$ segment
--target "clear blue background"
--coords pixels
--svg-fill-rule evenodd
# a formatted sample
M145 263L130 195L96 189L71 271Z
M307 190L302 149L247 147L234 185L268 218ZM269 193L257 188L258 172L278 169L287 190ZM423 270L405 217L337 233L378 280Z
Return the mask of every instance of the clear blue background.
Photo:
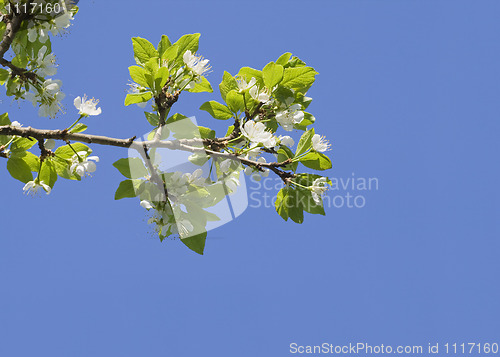
M210 234L204 257L190 252L178 241L159 242L148 230L146 215L136 200L113 201L114 191L121 177L111 164L125 153L119 148L93 147L102 160L94 177L79 183L60 180L51 195L33 199L22 194L22 184L8 177L3 160L0 177L2 192L0 255L0 356L177 356L289 356L289 343L303 344L365 342L373 344L414 345L431 343L500 342L500 263L499 194L500 34L499 1L342 1L230 2L202 1L83 1L70 33L54 42L69 115L51 121L37 117L35 108L21 109L3 95L2 109L25 125L59 129L74 120L73 97L86 93L101 99L103 115L89 119L89 132L126 138L149 129L140 109L123 107L128 71L133 62L130 37L139 35L157 43L163 33L175 39L186 33L202 32L200 51L214 66L209 80L217 87L224 69L234 74L242 65L259 68L288 50L299 56L320 73L310 95L315 99L309 110L317 117L316 130L331 138L334 167L328 174L335 177L378 177L380 189L367 192L365 209L329 208L326 217L308 215L303 226L285 222L270 209L248 209L244 215ZM219 97L215 95L183 95L176 109L186 115L195 115L201 125L213 123L208 115L197 110L202 102Z

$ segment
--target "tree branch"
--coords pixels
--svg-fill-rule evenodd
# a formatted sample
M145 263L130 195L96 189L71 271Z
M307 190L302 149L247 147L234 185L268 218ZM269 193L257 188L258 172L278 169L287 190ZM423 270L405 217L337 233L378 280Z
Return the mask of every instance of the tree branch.
M21 26L23 20L27 19L30 15L23 13L19 14L13 14L8 16L4 16L3 22L7 23L6 24L6 28L1 42L0 43L0 65L10 68L13 76L18 76L24 79L28 79L34 81L39 77L34 73L27 70L27 69L18 67L14 65L9 61L4 58L5 55L11 46L14 39Z
M102 136L78 133L72 133L65 130L46 130L27 127L0 126L0 135L14 135L39 140L50 139L66 141L75 141L90 144L94 144L135 149L141 153L153 147L158 148L164 148L172 150L179 150L188 152L205 154L217 158L235 160L261 171L268 169L277 174L286 184L295 174L284 171L279 168L290 164L290 159L280 163L276 162L262 163L242 157L233 153L221 152L208 149L203 146L192 146L197 144L201 145L205 144L205 140L196 138L192 139L135 141L135 136L128 139L121 139ZM0 157L5 157L7 156L1 155L2 151L0 149Z

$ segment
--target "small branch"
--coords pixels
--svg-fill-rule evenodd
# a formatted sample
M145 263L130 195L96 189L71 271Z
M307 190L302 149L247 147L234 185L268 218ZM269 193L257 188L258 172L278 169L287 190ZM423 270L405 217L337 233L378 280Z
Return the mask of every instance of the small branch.
M154 140L148 141L135 141L135 136L128 139L121 139L102 136L78 133L71 133L66 130L47 130L37 129L30 127L22 128L24 127L0 126L0 135L13 135L30 138L34 138L38 141L48 139L67 141L76 141L84 143L135 149L140 152L146 152L152 148L166 148L172 150L180 150L195 153L200 153L223 159L228 159L235 160L261 171L268 169L272 171L276 174L285 182L294 176L294 175L279 168L290 164L288 160L281 163L262 163L252 160L244 158L235 154L215 151L202 146L198 147L192 146L205 143L203 139L190 139L168 140L158 141Z
M6 24L6 28L1 42L0 43L0 65L10 68L12 71L12 75L21 77L23 79L31 80L33 83L40 76L23 68L18 67L14 65L9 61L4 58L6 53L11 46L14 39L22 24L23 20L28 19L29 15L22 13L20 14L13 14L10 18L4 15L3 20Z

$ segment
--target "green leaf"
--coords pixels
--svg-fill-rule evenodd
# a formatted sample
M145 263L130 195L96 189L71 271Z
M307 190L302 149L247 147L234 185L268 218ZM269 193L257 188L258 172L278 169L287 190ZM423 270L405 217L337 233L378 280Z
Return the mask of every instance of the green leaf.
M160 58L161 58L165 51L170 47L171 47L171 43L167 35L162 35L162 36L157 48L158 48L158 53Z
M322 171L324 170L331 169L332 165L331 161L327 156L322 153L312 151L310 152L300 159L300 162L305 166L309 168Z
M260 88L264 87L264 83L262 71L257 70L249 67L245 67L241 68L238 74L238 77L244 78L247 83L252 79L250 78L255 78L256 80L257 86Z
M311 128L311 129L305 132L301 137L297 146L297 151L296 149L295 157L297 157L309 150L312 146L312 138L314 135L314 128Z
M289 216L295 223L302 224L304 219L303 210L302 200L300 198L300 191L296 190L290 190L287 203L288 205L288 214Z
M285 187L278 192L276 201L275 202L275 208L278 214L286 221L287 221L289 217L288 214L288 208L287 204L288 198L288 194L289 188Z
M234 130L234 125L232 125L228 127L227 131L225 136L229 136Z
M9 71L6 70L2 68L0 68L0 85L2 85L6 82L10 75Z
M161 59L163 61L167 61L169 64L177 58L179 49L178 45L172 45L172 46L165 50L166 51L162 54ZM176 63L178 64L174 67L179 67L179 63Z
M283 66L279 64L273 63L275 62L271 62L265 66L262 72L263 72L263 78L265 86L270 89L273 89L276 85L280 83L283 78L284 70Z
M142 160L139 158L121 158L112 165L119 170L121 174L128 178L133 179L141 178L147 176L148 172L144 165Z
M205 92L212 93L213 91L213 89L209 81L204 77L203 76L200 83L195 83L195 84L194 88L190 89L188 89L188 92L194 93L198 93Z
M157 127L159 124L159 117L156 113L144 112L145 116L148 121L152 126Z
M144 67L146 74L145 73L146 79L147 79L151 78L152 84L153 82L156 74L160 67L159 62L159 58L157 57L151 57L147 62ZM149 75L150 77L147 76Z
M206 242L207 232L204 232L197 235L182 239L181 240L188 248L201 255L205 254L204 253L205 244Z
M209 128L201 126L198 126L199 131L202 139L214 139L216 135L216 132L213 130Z
M0 126L2 126L11 125L11 122L9 118L8 113L5 113L0 115ZM0 136L0 145L4 145L8 143L12 137L13 136L1 135Z
M120 183L118 188L115 193L115 200L119 200L125 198L133 198L139 195L141 186L142 180L125 180Z
M65 145L58 148L55 152L56 157L58 157L64 160L70 160L75 154L74 150L75 152L85 151L88 155L93 152L92 151L89 147L81 143L73 143L72 142L71 147L69 145ZM74 151L70 148L72 147L73 147Z
M38 172L38 171L40 167L40 161L39 157L30 152L26 151L23 152L18 154L17 155L13 153L11 156L13 158L20 158L24 160L28 165L30 168L32 172Z
M8 113L5 113L0 115L0 126L11 125L11 122L9 118Z
M316 214L325 215L325 213L324 208L322 203L316 203L313 198L311 191L303 189L300 189L303 199L302 198L303 206L302 204L304 211L305 211L311 214Z
M288 62L292 54L288 52L282 55L276 60L276 64L281 64L279 65L285 66Z
M74 133L78 133L83 132L88 128L87 125L86 125L82 123L79 123L73 127L69 132Z
M141 65L145 65L152 57L159 57L159 53L155 48L148 40L138 37L132 38L135 61L136 59L137 64Z
M130 76L133 81L142 86L146 87L150 87L151 84L148 81L146 77L147 71L143 68L139 66L130 66L129 69Z
M33 139L34 140L27 139L29 138L17 137L13 142L11 146L11 150L12 152L21 151L25 151L33 147L37 142L37 141Z
M169 77L169 71L167 67L160 67L156 73L154 79L155 86L155 90L159 93L162 89L163 87L166 83Z
M75 180L80 181L81 177L76 174L72 174L70 171L70 165L71 161L67 159L64 159L60 157L56 156L57 157L53 158L52 162L55 168L57 175L63 178L71 180Z
M294 124L294 128L301 130L307 130L307 126L312 125L315 121L315 117L311 114L307 112L304 112L304 118L300 123L296 124Z
M278 157L278 159L277 159L279 163L286 161L288 159L293 159L294 155L292 151L288 147L284 146L283 146L277 151ZM286 171L292 170L295 172L297 168L298 164L298 162L294 162L292 163L287 165L283 167Z
M238 87L236 79L229 73L225 71L224 72L222 81L219 85L219 89L221 94L221 96L225 102L228 91L229 93L232 89L238 91Z
M205 102L200 108L200 110L204 110L211 114L215 119L225 120L229 119L234 116L230 109L226 106L216 101L208 101L210 102Z
M178 63L183 63L183 56L186 51L189 50L193 53L197 52L199 43L200 33L196 33L194 34L187 34L183 36L175 43L178 47L178 51L177 57L176 59Z
M239 111L244 111L244 103L243 96L235 90L231 90L228 94L227 92L226 100L225 101L229 108L233 113L237 113Z
M302 67L306 66L306 63L299 59L299 58L295 56L291 58L286 65L284 65L285 68L289 68Z
M152 98L152 93L150 92L143 92L145 93L127 94L124 105L127 106L133 104L141 103L146 102Z
M20 158L10 158L7 162L7 169L12 177L24 183L26 183L33 180L33 177L31 169L27 162Z
M283 79L280 85L282 85L295 90L302 90L307 89L315 82L315 77L318 73L314 69L310 67L300 67L296 68L286 68L284 72Z
M47 160L43 162L42 167L40 174L40 181L42 181L46 184L53 188L53 187L57 180L58 176L57 174L55 165L49 160Z

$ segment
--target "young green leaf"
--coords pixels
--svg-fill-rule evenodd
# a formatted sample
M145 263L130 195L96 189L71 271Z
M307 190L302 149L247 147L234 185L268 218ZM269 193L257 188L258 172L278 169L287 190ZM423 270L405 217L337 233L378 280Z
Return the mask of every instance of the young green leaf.
M181 240L188 248L201 255L205 254L204 253L205 244L206 242L207 232L203 232L203 233L182 239Z
M281 64L279 65L285 66L288 62L292 54L288 52L282 55L276 60L276 64Z
M188 89L188 92L194 93L198 93L205 92L212 93L213 91L213 89L209 81L204 77L203 76L200 83L196 83L195 81L195 85L192 89Z
M303 199L300 191L296 190L290 190L288 197L288 215L295 223L302 224L304 219L303 209L303 205L302 203Z
M314 135L314 128L311 128L311 129L305 132L301 137L297 146L297 151L296 149L295 157L298 157L312 148L312 138Z
M6 82L10 75L10 73L6 70L2 68L0 68L0 85L2 85Z
M278 162L280 163L285 161L288 159L293 159L294 155L292 151L287 147L286 146L282 146L277 152L278 156ZM299 162L295 162L282 167L286 170L292 170L295 172L297 168Z
M238 90L238 87L237 82L233 76L229 73L225 71L224 72L222 81L219 85L219 89L222 97L225 102L228 91L229 92L232 90Z
M238 74L238 77L244 78L247 83L251 81L252 78L255 78L257 86L260 88L264 87L264 83L262 71L257 70L249 67L245 67L241 68Z
M202 139L214 139L216 135L216 132L213 130L209 128L201 126L198 126L199 131Z
M176 61L180 63L183 63L183 56L186 51L189 50L193 53L197 52L199 43L200 33L196 33L194 34L187 34L183 36L175 43L178 47L178 52L177 56Z
M129 69L130 76L133 81L142 86L147 87L151 87L151 83L149 83L146 77L147 73L145 69L139 66L130 66Z
M160 67L157 71L154 77L155 89L155 91L159 93L162 89L163 87L166 83L169 77L169 71L167 67Z
M278 192L276 201L275 202L275 208L278 214L286 221L287 221L289 217L288 212L288 203L287 205L288 197L288 191L291 190L287 187L285 187Z
M133 198L139 195L140 193L140 189L141 183L144 181L140 180L125 180L120 183L118 188L116 191L115 196L115 200L119 200L125 198Z
M283 79L281 85L285 86L291 89L298 90L302 90L307 89L315 82L315 77L318 73L314 69L310 67L299 67L297 68L286 68L284 72Z
M227 94L226 99L226 103L229 108L231 112L236 113L239 111L244 111L245 108L244 103L243 96L235 90L232 90Z
M215 101L208 101L210 102L205 102L200 108L200 110L202 110L206 111L212 115L215 119L224 120L230 119L233 115L230 109L226 106L222 104Z
M45 160L42 165L42 168L40 174L40 180L51 187L52 189L58 178L55 165L52 162L51 160Z
M283 78L284 70L283 66L275 63L271 62L265 66L262 72L263 73L263 77L264 83L267 88L272 90L276 85L280 83Z
M73 128L69 130L69 132L74 133L78 133L83 132L88 128L87 125L86 125L82 123L78 123L78 124L73 127Z
M145 116L148 121L153 127L157 127L159 124L159 117L156 113L144 112Z
M159 57L159 53L151 43L147 40L143 38L138 37L132 38L135 61L136 59L137 64L141 65L145 65L151 58L155 57Z
M322 171L324 170L331 169L332 165L331 161L327 156L322 153L312 151L310 152L300 159L300 162L305 166L309 168Z
M124 105L127 106L134 104L146 102L153 97L151 92L143 92L145 93L127 94Z
M33 180L32 170L28 164L21 158L10 158L7 162L7 169L12 177L24 183L26 183Z
M121 158L112 165L119 170L121 174L128 178L133 179L141 178L147 176L148 172L144 165L143 161L139 158Z
M157 48L158 48L158 53L160 58L162 57L164 53L171 45L171 43L167 35L162 35L162 36Z

